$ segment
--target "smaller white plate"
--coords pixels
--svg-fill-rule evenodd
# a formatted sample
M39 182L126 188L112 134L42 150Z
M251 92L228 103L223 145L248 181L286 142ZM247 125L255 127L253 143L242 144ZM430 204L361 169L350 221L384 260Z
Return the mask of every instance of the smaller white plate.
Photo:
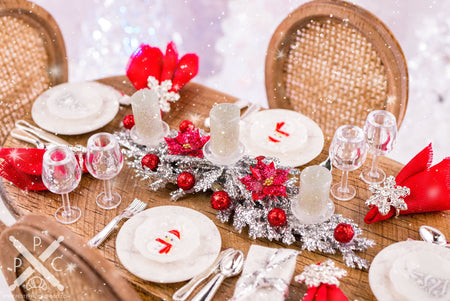
M46 130L57 134L72 135L82 134L96 130L102 127L108 123L114 118L118 111L119 105L119 101L122 97L120 92L109 86L94 82L83 82L79 83L66 83L58 85L46 91L39 96L34 103L32 109L32 118L37 125Z
M369 272L369 284L375 296L378 300L393 301L407 300L412 301L416 300L427 301L450 300L450 250L444 247L421 241L406 241L393 244L385 248L377 254L372 263Z
M219 231L213 222L207 217L201 213L192 209L176 206L161 206L151 208L140 213L128 220L122 227L117 235L116 244L116 249L119 259L126 269L138 277L150 281L162 283L173 283L187 280L199 274L213 263L219 254L221 247L221 239ZM148 232L157 233L161 233L167 226L154 225L150 220L160 221L167 216L167 225L171 228L179 226L184 226L186 231L190 229L198 232L198 246L189 247L191 253L169 262L162 262L159 260L150 259L148 255L144 256L139 249L147 252L147 246L144 244L137 248L135 244L137 229L141 226L156 226L160 228L151 230ZM196 228L191 228L193 224Z
M280 161L281 165L288 166L300 166L309 162L321 153L324 143L324 138L323 133L319 126L309 118L297 112L291 110L277 109L271 109L258 112L249 116L241 122L241 135L240 140L244 145L248 154L255 156L264 155L264 156L277 157ZM279 131L276 131L278 125Z

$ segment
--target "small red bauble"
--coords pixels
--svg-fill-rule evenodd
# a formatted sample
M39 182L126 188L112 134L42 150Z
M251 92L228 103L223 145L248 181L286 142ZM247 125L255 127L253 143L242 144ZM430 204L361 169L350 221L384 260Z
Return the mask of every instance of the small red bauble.
M213 193L211 197L211 207L217 210L225 210L229 208L231 204L231 200L227 192L223 191L217 191Z
M126 116L125 116L123 120L123 126L127 129L131 129L135 124L134 117L135 116L131 114Z
M183 133L187 131L191 131L195 130L195 127L193 123L189 120L185 120L180 123L179 128L180 132L182 132Z
M280 208L273 208L268 214L268 221L270 225L274 227L278 227L283 226L286 222L286 214L284 210Z
M144 166L149 168L153 171L156 171L158 166L160 162L160 160L158 156L154 154L150 153L144 156L141 161L142 167L144 167Z
M184 190L189 190L194 187L195 183L195 177L189 172L183 172L179 174L177 178L177 186Z
M353 239L354 235L354 231L353 227L349 224L345 223L341 223L336 226L336 227L334 231L334 237L338 242L343 243L347 243L351 241Z

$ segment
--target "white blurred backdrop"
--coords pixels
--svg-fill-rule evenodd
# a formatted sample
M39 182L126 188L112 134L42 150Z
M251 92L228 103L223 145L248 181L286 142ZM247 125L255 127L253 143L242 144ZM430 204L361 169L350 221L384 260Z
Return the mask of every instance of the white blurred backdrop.
M82 0L72 1L50 0L36 0L35 2L50 12L59 24L65 39L69 60L70 81L82 81L123 74L130 55L139 44L146 43L163 48L172 40L176 42L180 54L195 52L200 55L200 73L194 80L232 95L267 106L264 82L264 66L265 52L272 34L280 22L293 10L306 1L302 0L126 0ZM407 112L399 134L396 147L389 157L405 163L429 143L433 143L435 151L435 162L450 154L450 17L450 1L420 0L357 0L353 2L367 9L380 18L392 31L401 45L408 63L410 79L410 94Z

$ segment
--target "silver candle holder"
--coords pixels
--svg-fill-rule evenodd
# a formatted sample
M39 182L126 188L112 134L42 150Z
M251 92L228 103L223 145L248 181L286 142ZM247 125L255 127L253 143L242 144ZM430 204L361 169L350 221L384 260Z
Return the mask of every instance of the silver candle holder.
M233 165L235 163L244 155L244 146L239 140L240 118L240 109L236 104L226 103L222 103L214 106L210 112L210 139L204 146L203 150L205 158L215 164L225 166Z
M152 90L148 89L140 89L131 96L131 102L135 125L131 130L130 135L134 142L151 147L158 145L169 132L169 126L161 118L158 94Z
M330 187L332 180L331 172L327 168L316 165L307 167L303 170L300 176L300 192L297 198L293 200L291 206L294 216L303 224L314 224L323 222L330 218L334 212L335 209L334 204L329 197Z

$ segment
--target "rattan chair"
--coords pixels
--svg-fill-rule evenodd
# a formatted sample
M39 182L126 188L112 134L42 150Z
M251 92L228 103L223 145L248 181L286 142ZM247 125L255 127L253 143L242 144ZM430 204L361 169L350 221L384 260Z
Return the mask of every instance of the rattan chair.
M96 250L92 249L78 236L67 227L56 222L53 218L35 215L26 215L12 226L3 230L0 236L0 244L2 248L0 255L0 273L3 273L15 300L120 300L127 301L140 299L136 292L121 275L119 271Z
M360 7L346 2L334 0L315 0L302 5L290 14L277 28L271 39L266 57L265 80L269 106L273 108L283 108L298 111L316 121L324 132L325 137L329 140L339 125L350 124L362 126L369 112L376 109L385 109L396 115L398 128L404 117L407 105L408 93L408 76L406 63L401 48L391 32L382 22L369 12Z
M14 125L15 121L30 113L33 101L44 91L50 87L68 81L68 70L65 46L59 27L51 15L41 7L25 0L0 0L0 7L0 137L0 145L3 145L5 138Z

